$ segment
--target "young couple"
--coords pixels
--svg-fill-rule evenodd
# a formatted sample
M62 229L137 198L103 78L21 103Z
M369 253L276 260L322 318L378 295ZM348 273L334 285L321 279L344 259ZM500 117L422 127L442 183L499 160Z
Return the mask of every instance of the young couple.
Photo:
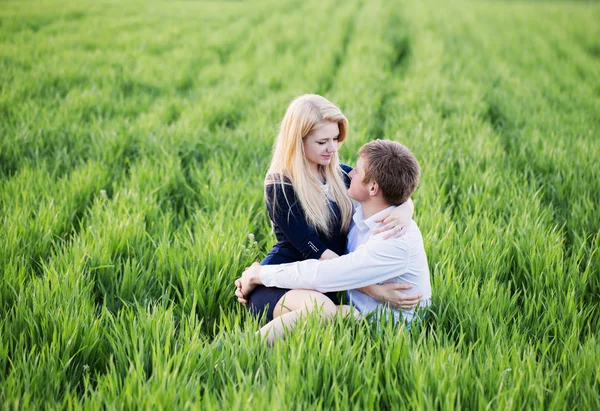
M286 329L291 329L299 317L318 308L323 315L330 316L339 311L356 315L382 310L410 323L416 306L427 305L431 296L429 272L421 234L417 225L412 219L413 207L410 196L417 186L419 178L419 164L410 151L399 143L376 139L361 147L355 169L339 163L337 151L347 134L348 122L338 107L319 95L304 95L292 101L282 122L265 182L266 204L278 242L260 264L254 262L236 282L236 295L240 303L246 304L254 315L266 314L268 322L259 332L270 343L283 336ZM340 306L336 291L348 290L351 306Z

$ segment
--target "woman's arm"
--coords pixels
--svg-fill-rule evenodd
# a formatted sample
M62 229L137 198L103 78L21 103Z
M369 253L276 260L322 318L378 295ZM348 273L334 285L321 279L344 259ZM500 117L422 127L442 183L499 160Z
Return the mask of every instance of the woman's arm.
M265 188L267 208L271 219L282 231L290 243L302 254L305 259L320 259L322 255L328 251L332 253L321 239L318 233L307 221L299 202L296 197L295 192L291 184L285 184L275 183L273 184L268 184ZM274 203L274 194L275 198L276 203Z
M342 171L342 178L347 189L349 189L351 181L351 179L349 175L352 171L353 167L350 166L342 163L340 163L340 168Z
M376 222L385 224L384 226L374 231L373 230L373 235L388 231L383 237L385 239L392 237L401 237L405 232L412 219L414 212L414 205L410 197L406 202L397 207L388 215L376 221Z

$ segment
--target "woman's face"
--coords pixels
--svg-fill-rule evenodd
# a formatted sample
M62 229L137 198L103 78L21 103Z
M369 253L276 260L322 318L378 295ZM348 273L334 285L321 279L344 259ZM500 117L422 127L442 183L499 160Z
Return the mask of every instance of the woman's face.
M325 166L330 164L334 154L338 148L339 127L337 123L331 122L326 122L320 127L312 131L303 139L304 153L307 160L316 167L319 165Z

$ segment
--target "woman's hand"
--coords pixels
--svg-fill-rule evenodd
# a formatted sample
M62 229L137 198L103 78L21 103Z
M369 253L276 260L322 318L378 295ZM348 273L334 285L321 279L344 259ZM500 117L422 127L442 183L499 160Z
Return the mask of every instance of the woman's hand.
M405 283L385 283L380 285L376 284L358 289L358 291L362 292L375 299L382 302L384 305L388 305L392 308L404 311L410 310L416 307L422 298L422 294L407 294L401 291L411 289L413 285Z
M400 237L405 234L414 213L414 205L410 197L406 202L396 208L387 216L376 221L376 222L386 224L382 227L373 231L373 235L386 232L382 239L387 239L393 236L394 238Z
M260 282L257 278L259 275L261 266L258 262L254 262L251 266L246 268L241 277L235 280L235 284L236 288L235 295L240 303L247 306L247 297Z
M241 284L239 284L239 280L236 280L236 288L235 295L237 298L238 302L242 304L243 305L247 305L248 301L247 300L243 294L241 290Z

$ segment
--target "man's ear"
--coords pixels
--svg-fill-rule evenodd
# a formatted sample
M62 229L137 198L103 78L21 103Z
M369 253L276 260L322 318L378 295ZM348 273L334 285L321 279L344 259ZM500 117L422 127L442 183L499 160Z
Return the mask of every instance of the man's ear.
M379 186L377 182L373 181L372 180L369 184L369 192L370 196L374 196L378 194L379 190Z

